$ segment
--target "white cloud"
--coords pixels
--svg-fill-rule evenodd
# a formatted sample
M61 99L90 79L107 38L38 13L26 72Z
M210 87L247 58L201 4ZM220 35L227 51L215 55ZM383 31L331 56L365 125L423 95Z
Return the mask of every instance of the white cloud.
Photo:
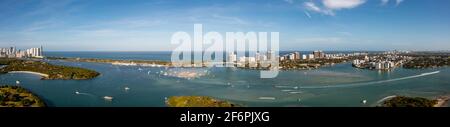
M318 7L312 2L305 2L304 5L306 8L307 9L311 11L320 12L321 10L322 9Z
M344 9L351 9L361 5L365 3L367 1L365 0L321 0L322 6L318 6L317 4L312 1L306 2L304 2L303 7L308 10L311 11L323 14L328 15L334 16L335 15L334 11Z
M389 1L390 0L381 0L382 4L381 2L382 5L386 5Z
M350 9L358 6L366 2L365 0L323 0L322 2L325 7L333 10L346 9Z
M325 9L318 7L315 3L311 2L306 2L305 1L304 6L307 10L315 12L320 13L327 15L332 15L333 17L334 13L333 11L329 9Z
M381 0L381 4L384 5L388 4L390 0ZM396 4L396 6L400 5L403 1L404 3L404 0L395 0Z
M304 11L305 15L309 18L312 18L310 14L306 11Z
M405 0L396 0L396 4L397 6Z

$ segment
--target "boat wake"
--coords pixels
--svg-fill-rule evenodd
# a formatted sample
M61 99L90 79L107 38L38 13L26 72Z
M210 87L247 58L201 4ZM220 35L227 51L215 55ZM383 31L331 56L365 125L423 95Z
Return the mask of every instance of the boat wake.
M317 89L332 88L336 88L351 87L355 87L371 85L384 83L397 81L411 79L426 76L436 74L441 72L439 71L436 71L432 72L424 73L417 75L410 76L399 78L392 79L377 81L361 83L348 84L342 85L336 85L318 86L311 86L299 87L302 89Z
M84 93L76 91L75 94L78 95L83 95L92 97L96 97L92 94L88 93Z

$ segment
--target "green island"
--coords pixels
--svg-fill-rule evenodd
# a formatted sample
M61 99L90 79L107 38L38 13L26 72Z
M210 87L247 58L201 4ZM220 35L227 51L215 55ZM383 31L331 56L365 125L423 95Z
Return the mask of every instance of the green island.
M381 107L442 107L448 101L448 97L435 99L433 100L425 98L419 97L410 97L402 96L399 96L392 98L383 102L381 105Z
M402 66L405 68L410 69L414 69L431 68L435 68L439 67L448 66L450 65L450 58L447 56L422 56L420 57L416 57L413 59L407 62Z
M11 73L19 72L20 73L32 73L41 75L43 80L80 80L91 79L96 77L100 75L101 74L95 71L82 68L54 65L45 62L32 60L10 59L0 59L0 65L7 65L1 68L0 69L0 74Z
M351 60L350 58L348 59L322 59L304 60L288 60L282 61L280 62L280 66L283 70L287 70L304 69L316 69L322 66L332 65L340 63L343 63Z
M239 107L239 106L230 102L226 101L218 100L211 97L203 96L171 96L173 97L169 97L166 101L166 104L170 107Z
M29 91L19 86L0 86L0 107L46 107L46 106L43 100L40 99L40 98Z
M85 58L78 58L60 57L48 57L45 59L52 60L61 60L73 62L81 62L100 63L108 63L118 65L132 65L149 66L171 66L171 63L166 61L150 60L122 60L104 59Z

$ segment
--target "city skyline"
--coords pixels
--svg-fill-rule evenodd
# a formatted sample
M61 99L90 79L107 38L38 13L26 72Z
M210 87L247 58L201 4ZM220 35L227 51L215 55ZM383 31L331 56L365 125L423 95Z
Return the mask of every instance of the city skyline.
M446 7L450 2L445 0L427 1L413 0L281 0L237 1L233 0L221 1L164 1L160 0L142 1L74 1L70 0L52 1L19 1L7 0L0 2L0 16L9 18L0 19L0 41L1 47L15 46L22 49L42 46L46 47L46 51L171 51L174 46L170 44L170 38L174 32L181 31L192 32L194 23L201 23L205 32L216 31L221 33L230 32L261 32L280 32L280 51L307 51L322 50L327 51L360 50L367 51L406 50L450 50L450 23L450 18L447 13L450 9Z

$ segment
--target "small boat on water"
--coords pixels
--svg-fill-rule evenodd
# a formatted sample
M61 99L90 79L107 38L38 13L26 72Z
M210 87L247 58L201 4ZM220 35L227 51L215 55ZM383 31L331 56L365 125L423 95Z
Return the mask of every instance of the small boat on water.
M74 93L77 94L77 95L81 93L77 91Z
M362 100L362 103L365 104L367 103L367 100Z
M16 84L20 84L20 81L18 80L17 79Z
M293 92L289 92L289 94L299 94L303 92L300 91L291 91Z
M275 100L277 98L273 97L260 97L257 99L264 100Z
M123 88L127 91L131 89L128 87Z
M113 97L109 96L104 96L103 98L106 100L110 101L113 100Z

